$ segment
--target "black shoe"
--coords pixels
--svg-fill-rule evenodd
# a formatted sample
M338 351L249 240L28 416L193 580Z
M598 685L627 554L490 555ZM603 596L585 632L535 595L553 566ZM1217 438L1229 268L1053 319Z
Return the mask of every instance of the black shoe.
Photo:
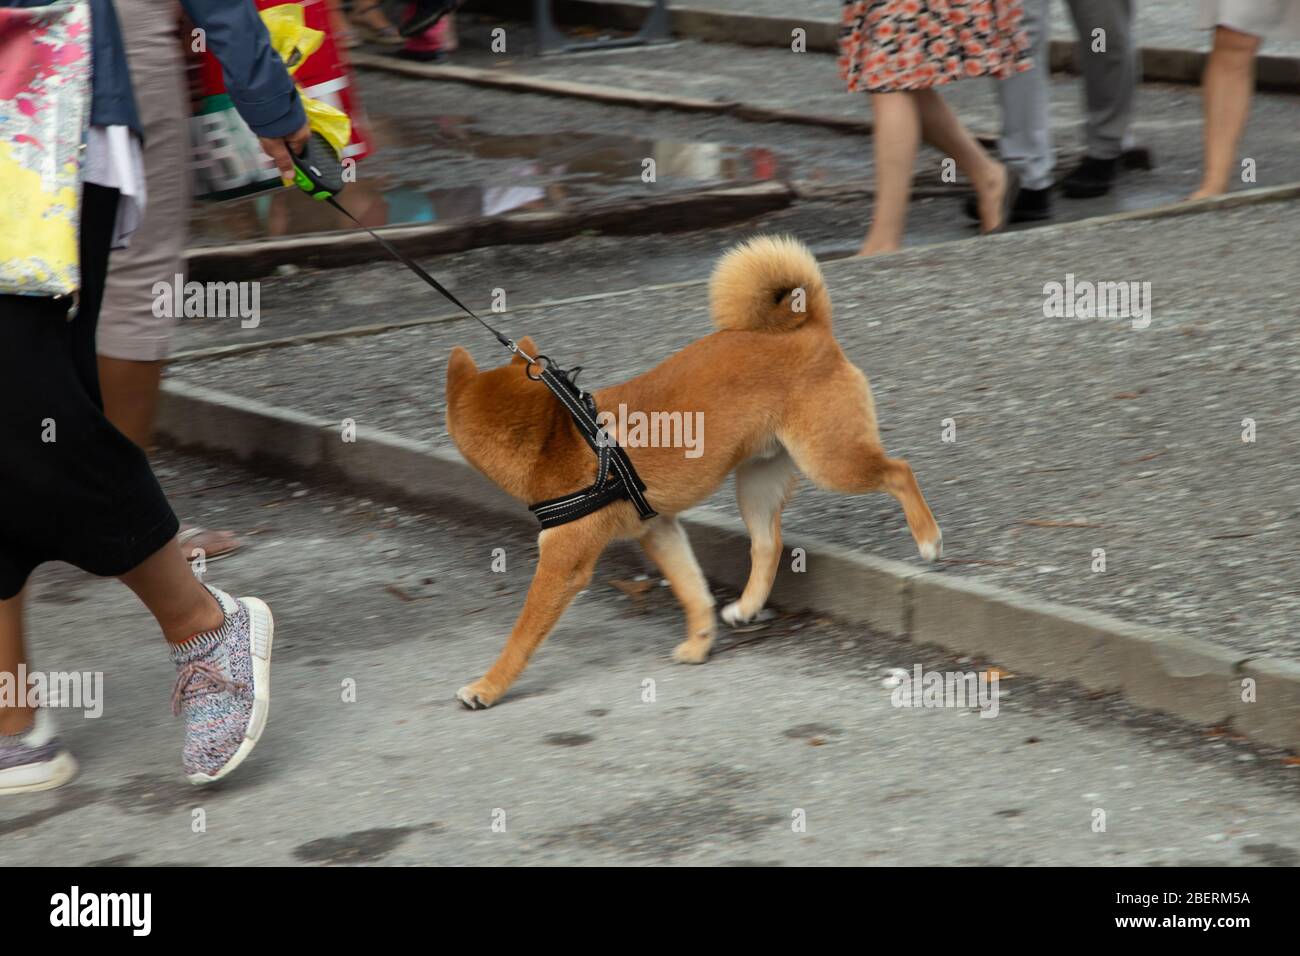
M1066 196L1073 198L1096 198L1109 192L1118 171L1119 159L1100 159L1086 155L1079 165L1063 179L1061 185Z
M1051 219L1053 215L1051 196L1051 187L1036 190L1021 187L1012 207L1010 218L1010 223L1041 221ZM967 217L976 222L980 220L977 197L970 194L963 205Z
M458 8L464 0L416 0L412 14L400 24L398 33L403 37L411 37L422 33L437 23L442 17Z
M443 50L415 50L401 49L392 53L394 57L421 63L431 64L440 64L448 60L448 54Z

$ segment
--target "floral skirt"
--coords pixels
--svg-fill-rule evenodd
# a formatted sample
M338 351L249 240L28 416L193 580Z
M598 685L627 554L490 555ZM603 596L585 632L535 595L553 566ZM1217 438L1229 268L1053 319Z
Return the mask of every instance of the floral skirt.
M1030 43L1020 24L1022 17L1021 0L845 0L841 24L839 68L850 92L889 92L926 89L967 77L991 76L1002 79L1032 67L1026 51Z

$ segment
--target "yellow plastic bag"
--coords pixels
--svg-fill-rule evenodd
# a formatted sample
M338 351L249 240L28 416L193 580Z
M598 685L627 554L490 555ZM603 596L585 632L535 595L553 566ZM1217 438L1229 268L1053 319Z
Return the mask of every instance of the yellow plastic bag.
M284 61L291 75L295 74L305 60L320 48L324 40L324 33L306 26L302 9L297 3L288 3L260 10L260 15L270 35L271 44ZM311 129L321 134L340 156L351 138L351 121L347 114L329 104L310 98L298 86L298 91Z

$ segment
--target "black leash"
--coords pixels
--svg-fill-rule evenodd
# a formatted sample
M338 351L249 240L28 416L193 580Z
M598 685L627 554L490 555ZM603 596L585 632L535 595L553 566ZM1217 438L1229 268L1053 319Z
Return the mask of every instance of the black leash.
M530 379L544 383L568 411L583 438L599 459L596 481L585 490L529 506L544 529L575 520L623 497L632 501L642 521L657 515L643 495L646 487L637 474L625 451L597 421L598 412L593 398L574 383L581 367L566 371L556 366L547 355L529 356L512 340L475 313L422 267L372 229L361 222L337 201L334 194L342 189L342 177L331 177L332 165L325 160L334 156L332 147L317 134L313 135L303 155L294 157L299 187L318 200L323 200L369 234L394 258L481 325L512 353L526 360L525 373ZM533 368L541 368L535 376Z

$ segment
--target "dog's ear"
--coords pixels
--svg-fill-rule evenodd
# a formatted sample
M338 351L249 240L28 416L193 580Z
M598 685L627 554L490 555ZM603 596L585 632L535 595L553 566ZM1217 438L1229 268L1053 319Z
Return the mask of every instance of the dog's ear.
M516 342L516 346L523 352L531 356L536 357L538 351L536 343L531 336L525 336ZM523 364L526 360L516 354L512 360L515 363Z
M478 369L472 358L466 349L456 345L451 352L448 362L446 381L446 391L449 398L455 394L463 385L479 374Z

